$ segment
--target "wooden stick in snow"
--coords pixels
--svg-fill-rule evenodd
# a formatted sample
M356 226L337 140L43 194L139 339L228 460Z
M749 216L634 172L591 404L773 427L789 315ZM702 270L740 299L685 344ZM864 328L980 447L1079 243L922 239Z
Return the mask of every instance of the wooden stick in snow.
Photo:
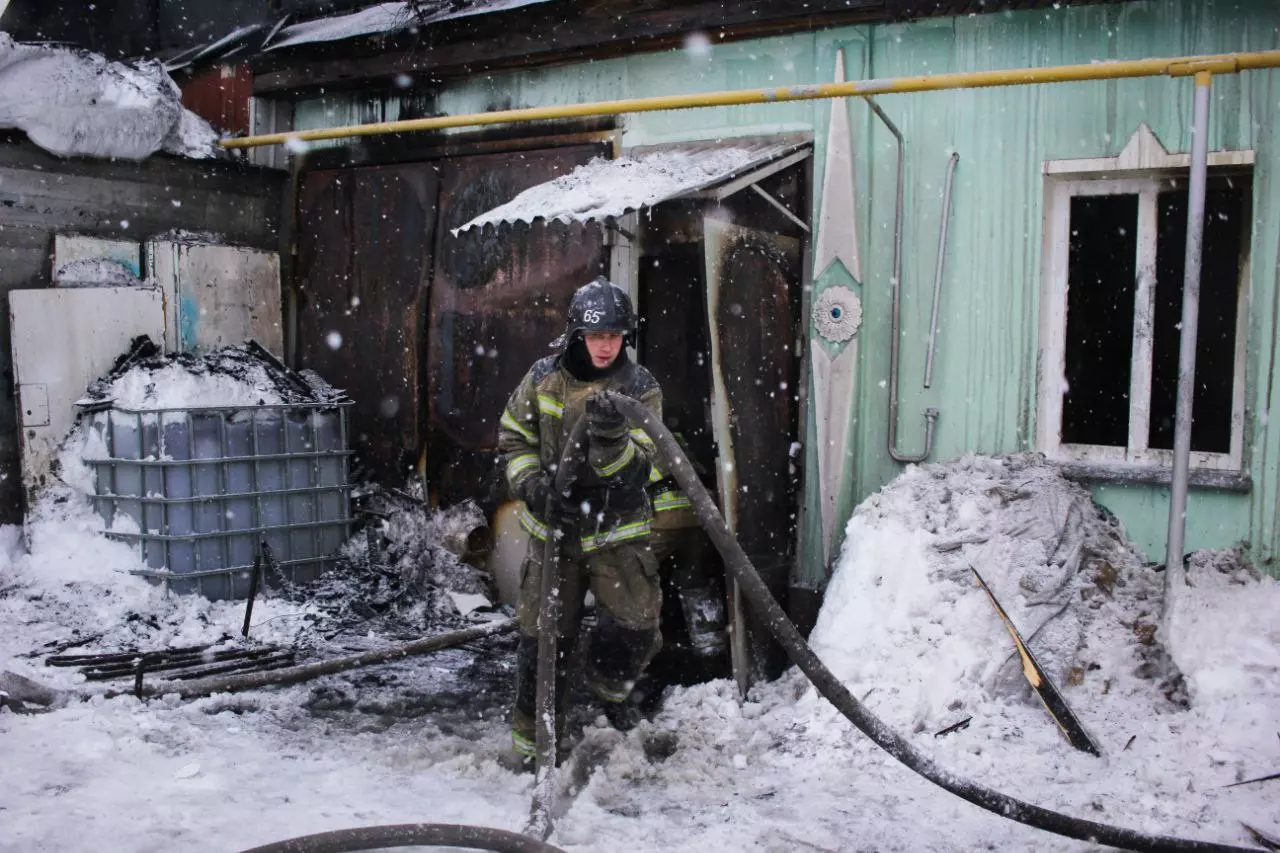
M177 694L183 698L191 698L223 692L233 692L275 685L288 685L360 667L385 663L458 646L474 640L510 632L517 627L516 619L505 619L411 642L403 645L369 651L351 656L310 663L288 668L214 677L185 682L175 681L160 681L143 687L142 696ZM120 695L131 691L118 691L106 695Z
M383 649L372 650L355 655L310 663L286 668L205 678L191 681L159 681L143 685L140 696L144 697L175 694L185 699L200 697L222 692L235 692L276 685L288 685L360 667L380 664L463 645L474 640L505 634L517 629L516 619L504 619ZM87 691L57 690L10 672L0 672L0 704L10 704L16 709L30 703L48 708L60 707L73 699L87 699L95 695L110 697L135 694L133 690Z

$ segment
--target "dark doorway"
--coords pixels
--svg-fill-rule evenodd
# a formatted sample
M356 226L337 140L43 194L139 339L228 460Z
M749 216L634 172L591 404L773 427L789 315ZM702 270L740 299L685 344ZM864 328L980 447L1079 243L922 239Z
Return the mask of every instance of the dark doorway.
M672 201L654 207L642 221L642 249L637 268L639 302L643 319L639 356L663 386L665 421L682 435L731 526L778 601L785 607L796 546L801 471L794 453L799 434L799 389L801 385L803 252L807 232L792 218L779 211L775 201L804 221L809 207L809 169L804 162L766 177L759 184L764 193L745 188L718 201ZM777 676L786 657L761 624L738 603L734 636L742 639L735 666L740 685ZM723 580L724 568L716 558L708 573Z

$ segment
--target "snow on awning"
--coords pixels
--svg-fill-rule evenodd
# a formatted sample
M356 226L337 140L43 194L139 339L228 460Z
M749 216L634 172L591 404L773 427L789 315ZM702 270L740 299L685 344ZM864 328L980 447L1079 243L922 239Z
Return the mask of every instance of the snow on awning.
M270 45L269 50L310 43L325 42L394 32L414 26L427 25L447 20L504 11L547 1L543 0L474 0L460 4L454 0L420 1L416 3L404 2L387 2L372 6L353 13L333 16L298 23L280 30L279 40Z
M691 196L726 183L796 152L808 142L792 140L784 141L734 141L672 145L613 160L597 158L567 174L528 189L506 203L481 214L453 231L454 235L473 228L534 221L583 222L612 218L669 200Z

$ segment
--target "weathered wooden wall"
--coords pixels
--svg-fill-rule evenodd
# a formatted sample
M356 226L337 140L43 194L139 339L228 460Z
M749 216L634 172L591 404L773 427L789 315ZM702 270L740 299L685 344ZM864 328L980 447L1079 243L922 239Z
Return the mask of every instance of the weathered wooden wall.
M193 161L158 155L140 163L131 163L57 158L12 135L0 144L0 299L4 299L0 337L0 522L18 522L22 511L17 427L6 294L11 290L50 287L54 234L68 233L141 242L174 229L217 233L224 242L278 251L285 174L231 162Z

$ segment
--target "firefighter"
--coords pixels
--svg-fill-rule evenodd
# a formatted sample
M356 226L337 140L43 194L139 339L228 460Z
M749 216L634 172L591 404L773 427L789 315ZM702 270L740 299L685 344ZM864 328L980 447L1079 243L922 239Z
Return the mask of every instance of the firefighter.
M513 751L524 766L530 766L535 752L535 700L542 558L547 538L559 529L562 606L556 674L556 726L559 744L563 744L567 706L567 670L579 632L585 593L590 590L597 603L595 627L587 647L585 683L604 704L607 716L618 729L632 728L640 716L630 697L635 682L660 646L661 589L657 564L649 547L652 511L646 486L655 454L651 440L620 413L602 393L608 389L639 400L661 417L661 391L652 374L629 359L624 345L633 344L636 322L630 299L625 292L602 276L580 288L571 299L564 336L554 343L562 352L536 361L511 396L500 419L499 452L512 496L522 499L521 524L531 537L522 568L517 610L520 637L517 653L516 696L512 717ZM567 438L580 418L587 419L585 453L572 475L573 487L567 496L555 494L553 476ZM550 496L552 518L542 518Z

